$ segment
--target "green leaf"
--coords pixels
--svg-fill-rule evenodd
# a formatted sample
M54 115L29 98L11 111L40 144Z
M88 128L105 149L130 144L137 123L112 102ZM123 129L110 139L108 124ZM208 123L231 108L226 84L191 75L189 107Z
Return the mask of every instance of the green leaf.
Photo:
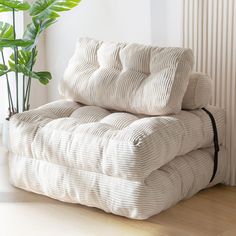
M23 38L23 39L27 40L31 40L35 42L31 45L25 48L27 50L31 50L37 45L39 36L43 31L54 23L56 22L57 17L59 17L58 11L67 11L76 6L77 6L80 1L81 0L35 0L30 9L30 15L33 16L33 22L27 25Z
M25 40L33 41L33 44L32 44L25 48L29 51L37 45L38 41L38 37L39 35L42 31L40 25L33 21L32 23L28 24L24 33L23 38Z
M50 72L43 71L41 72L35 72L31 71L26 67L21 65L17 65L16 67L18 72L24 74L24 75L29 77L32 78L39 80L40 83L45 85L49 83L49 82L52 78L51 74L50 73Z
M31 40L35 42L34 43L28 47L27 46L26 50L30 50L36 46L37 45L39 36L43 31L44 30L57 21L56 20L55 18L50 18L42 20L34 19L32 23L28 24L24 33L23 38L23 39L27 40Z
M59 17L59 16L58 12L67 11L75 7L79 4L80 0L35 0L30 9L30 15L38 19L40 19L42 20L46 18L55 18Z
M0 4L0 12L7 12L12 11L12 8L6 6L2 4Z
M16 70L20 73L24 74L26 76L31 77L33 78L34 76L33 75L34 73L27 67L23 65L16 65L15 67L11 67L11 70L14 71Z
M0 70L3 71L4 69L4 71L8 70L8 67L6 65L2 64L0 64Z
M43 71L41 72L36 72L37 76L39 76L39 82L45 85L49 83L49 82L52 78L51 73L49 72Z
M41 27L42 32L44 30L56 22L56 18L52 17L47 19L46 19L42 22Z
M17 62L18 64L28 68L29 69L31 69L34 65L36 61L37 54L37 50L34 54L34 58L30 58L32 57L32 52L30 51L20 50L18 51L18 55ZM14 70L15 70L15 59L14 54L13 52L10 56L8 63L11 69Z
M3 39L13 40L14 38L14 33L13 26L9 24L4 22L0 22L0 42ZM0 47L0 51L1 50L4 48Z
M22 11L30 9L30 4L26 1L22 1L24 2L17 0L0 0L0 12L6 12L14 10L12 9L19 10L24 10Z
M18 63L19 64L15 65L14 54L11 55L9 60L8 62L11 71L16 71L28 77L33 78L39 80L39 82L45 85L48 84L52 77L50 73L45 71L39 72L35 72L31 71L31 52L25 51L19 51L18 56ZM35 63L37 53L35 53L35 55L33 63Z
M9 72L8 67L6 65L2 64L0 64L0 76L2 76Z
M0 39L0 48L7 47L28 47L34 43L33 41L29 40L15 39L17 40L5 39Z
M0 77L8 73L10 71L1 71L0 69Z
M14 33L13 26L9 24L4 22L0 22L0 40L3 39L10 39L10 40L14 39Z
M36 21L31 22L33 23L28 24L24 33L23 38L26 40L32 40L34 41L37 37L37 36L40 32L41 31L40 26Z

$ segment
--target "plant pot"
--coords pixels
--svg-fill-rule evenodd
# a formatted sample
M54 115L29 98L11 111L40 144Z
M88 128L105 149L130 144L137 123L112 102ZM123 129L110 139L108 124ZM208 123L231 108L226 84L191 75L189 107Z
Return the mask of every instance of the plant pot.
M3 123L2 130L2 140L3 146L7 149L9 149L10 144L9 141L10 141L9 138L9 122L10 122L9 120L5 120Z

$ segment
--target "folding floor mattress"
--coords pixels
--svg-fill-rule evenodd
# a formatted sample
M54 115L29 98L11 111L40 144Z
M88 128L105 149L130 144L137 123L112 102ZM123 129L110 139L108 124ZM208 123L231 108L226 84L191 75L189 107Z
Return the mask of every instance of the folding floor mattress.
M135 219L145 219L166 209L183 199L191 197L200 190L218 183L225 183L227 176L227 153L223 146L225 127L225 115L223 110L209 105L211 90L210 79L205 75L192 72L193 59L191 50L178 48L158 48L134 44L123 44L107 43L90 39L80 39L77 45L75 53L70 61L59 90L65 99L50 103L36 109L13 116L10 122L10 138L9 157L10 179L14 186L63 201L101 208L105 211Z

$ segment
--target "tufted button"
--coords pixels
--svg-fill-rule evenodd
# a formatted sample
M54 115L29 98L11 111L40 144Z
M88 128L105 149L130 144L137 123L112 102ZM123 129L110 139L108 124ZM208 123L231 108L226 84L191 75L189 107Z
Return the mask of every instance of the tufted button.
M104 68L110 68L108 69L115 68L118 70L122 70L122 65L119 56L120 51L124 46L123 44L109 43L103 42L101 46L98 50L97 52L98 60L99 65Z
M138 119L136 116L129 113L120 113L115 112L117 113L113 113L103 118L100 122L102 123L111 125L119 129L122 129L128 126L132 123Z
M133 71L135 71L143 73L149 75L150 73L150 54L152 47L143 45L135 44L127 44L120 52L120 56L121 62L123 66L124 67Z
M76 118L77 119L81 122L88 123L94 122L98 122L99 121L105 117L110 114L110 112L100 107L94 106L84 106L79 108L72 113L70 117L72 118Z

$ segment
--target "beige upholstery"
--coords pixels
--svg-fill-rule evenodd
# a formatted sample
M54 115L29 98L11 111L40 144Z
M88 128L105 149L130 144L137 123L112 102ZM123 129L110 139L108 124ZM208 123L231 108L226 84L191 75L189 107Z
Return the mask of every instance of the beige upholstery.
M190 75L189 83L183 99L182 106L183 109L191 110L206 107L210 102L210 101L212 94L212 82L210 78L205 74L195 72Z
M189 75L192 69L193 63L193 58L192 51L188 49L178 48L163 48L153 47L135 44L124 44L108 43L90 39L80 39L77 44L75 52L65 72L64 78L60 85L60 93L65 97L87 105L93 105L115 110L152 115L161 115L177 113L180 111L183 97L188 84Z
M166 209L183 199L190 197L202 189L220 183L224 183L227 177L227 153L223 146L225 130L225 115L223 110L213 106L208 106L211 93L211 86L210 79L205 75L191 72L193 61L191 50L179 48L160 48L134 44L105 43L100 41L89 39L81 39L78 43L74 55L70 61L60 86L60 92L66 99L50 103L33 110L14 115L10 121L9 139L10 145L9 163L11 183L15 186L30 191L48 196L66 202L77 203L100 208L108 212L136 219L145 219ZM205 111L198 108L207 107L215 118L221 147L218 169L213 182L209 185L214 166L213 155L213 133L211 120Z
M213 166L212 154L212 150L206 149L200 149L176 158L159 169L154 171L143 181L132 181L102 174L97 172L86 171L63 165L54 164L48 161L37 160L15 154L11 154L9 158L10 178L13 185L23 189L48 196L65 202L76 203L103 209L105 211L135 219L145 219L166 209L174 205L178 202L183 199L189 198L205 187L209 187L209 179L211 178ZM227 156L225 150L221 148L219 162L219 166L216 177L210 186L220 183L224 183L227 173Z
M54 116L55 112L49 107L54 107L53 103L32 111L16 115L12 119L10 129L12 144L12 151L17 154L51 162L55 164L72 167L88 171L98 172L111 176L134 180L144 179L154 171L175 158L176 156L183 155L198 148L209 147L213 145L213 134L211 122L207 114L203 110L198 110L190 112L182 111L177 115L156 117L139 117L128 113L116 112L111 112L102 108L91 106L85 106L77 105L73 102L67 102L61 101L60 116ZM214 107L209 107L216 120L218 129L220 142L223 140L225 129L225 116L223 111ZM59 110L59 101L56 104ZM34 122L30 119L34 117Z

